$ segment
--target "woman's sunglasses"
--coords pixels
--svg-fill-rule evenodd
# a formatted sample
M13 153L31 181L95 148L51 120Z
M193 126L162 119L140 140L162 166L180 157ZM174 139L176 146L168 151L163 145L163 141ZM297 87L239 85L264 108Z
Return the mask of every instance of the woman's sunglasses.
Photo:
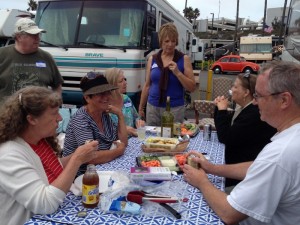
M99 72L88 72L85 77L89 79L89 80L94 79L97 77L102 76L104 76L104 74Z
M251 93L251 87L250 76L250 72L245 72L243 76L243 77L247 79L248 83L248 86Z

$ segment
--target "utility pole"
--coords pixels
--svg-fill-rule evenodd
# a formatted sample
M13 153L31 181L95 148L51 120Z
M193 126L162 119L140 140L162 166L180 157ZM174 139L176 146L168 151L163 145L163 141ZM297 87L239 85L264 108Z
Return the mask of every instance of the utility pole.
M186 19L186 14L187 4L187 0L185 0L185 10L184 13L185 11L184 16Z
M218 21L220 19L219 15L220 17L220 0L219 0L219 4L218 13Z
M239 0L237 0L237 4L236 15L236 23L235 28L234 41L234 45L235 47L237 43L237 33L239 22ZM235 55L236 51L234 46L234 50L233 52Z
M214 13L209 13L212 14L212 25L211 34L213 34L213 30L214 20Z
M262 36L264 36L264 30L266 26L266 16L267 4L267 0L265 0L264 12L263 23L262 32Z
M285 14L287 2L287 0L285 0L284 5L282 17L280 31L279 35L278 44L280 45L282 44L281 41L285 26L284 19L285 21Z

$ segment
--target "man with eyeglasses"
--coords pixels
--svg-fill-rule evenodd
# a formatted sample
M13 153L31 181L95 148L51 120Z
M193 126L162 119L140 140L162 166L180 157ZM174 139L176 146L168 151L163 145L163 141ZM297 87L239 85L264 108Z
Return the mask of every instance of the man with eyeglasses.
M40 34L46 32L42 29L38 28L34 21L28 18L21 18L16 23L14 33L15 44L0 48L0 102L2 102L5 97L9 96L18 90L26 86L44 86L60 92L63 81L62 77L51 55L39 48Z
M197 170L188 165L184 166L183 170L186 181L200 190L208 203L212 208L226 224L233 224L238 222L242 225L257 225L261 224L276 225L291 225L300 224L300 114L300 65L289 62L276 61L265 65L262 69L256 83L254 97L255 99L254 104L258 105L261 115L261 119L277 129L277 133L272 137L270 144L266 145L254 161L237 164L227 165L214 165L208 162L200 153L191 152L199 157L194 159L201 165L201 169ZM233 189L234 190L228 195L214 187L208 179L206 173L243 180Z

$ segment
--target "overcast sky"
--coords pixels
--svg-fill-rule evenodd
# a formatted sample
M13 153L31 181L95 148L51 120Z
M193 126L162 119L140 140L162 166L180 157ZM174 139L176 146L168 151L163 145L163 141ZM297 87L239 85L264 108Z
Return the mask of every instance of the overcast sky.
M200 18L204 19L208 18L212 18L212 12L215 18L221 17L225 17L231 19L235 19L236 13L237 0L187 0L187 7L191 6L193 9L198 8L200 11ZM239 17L248 18L253 21L259 21L263 17L264 13L264 6L265 0L240 0L239 6L240 10ZM26 10L28 7L28 0L0 0L0 9L17 9ZM168 0L178 11L182 12L185 6L185 0ZM285 0L268 0L267 5L268 8L283 7ZM290 1L288 0L288 6Z
M223 17L231 19L235 19L236 17L237 0L187 0L187 7L192 7L193 9L198 8L200 11L200 18L204 19L208 18L212 18L212 13L214 13L214 18ZM250 20L258 22L259 20L263 18L264 12L264 8L265 0L239 0L239 17L245 18L249 18ZM173 6L181 12L182 12L185 6L185 0L168 0L171 5ZM267 8L283 7L285 0L267 0ZM287 6L289 6L290 0L288 0Z

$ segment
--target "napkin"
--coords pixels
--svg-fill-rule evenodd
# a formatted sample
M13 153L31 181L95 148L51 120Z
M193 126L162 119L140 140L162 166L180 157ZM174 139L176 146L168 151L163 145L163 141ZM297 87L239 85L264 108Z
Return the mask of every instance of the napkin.
M116 148L118 146L114 143L113 142L109 150L112 150ZM121 143L121 142L122 141L118 140L114 142Z
M82 192L73 182L70 188L70 191L76 196L81 196L82 194Z
M64 147L65 133L61 133L57 136L59 146L60 146L62 150Z

